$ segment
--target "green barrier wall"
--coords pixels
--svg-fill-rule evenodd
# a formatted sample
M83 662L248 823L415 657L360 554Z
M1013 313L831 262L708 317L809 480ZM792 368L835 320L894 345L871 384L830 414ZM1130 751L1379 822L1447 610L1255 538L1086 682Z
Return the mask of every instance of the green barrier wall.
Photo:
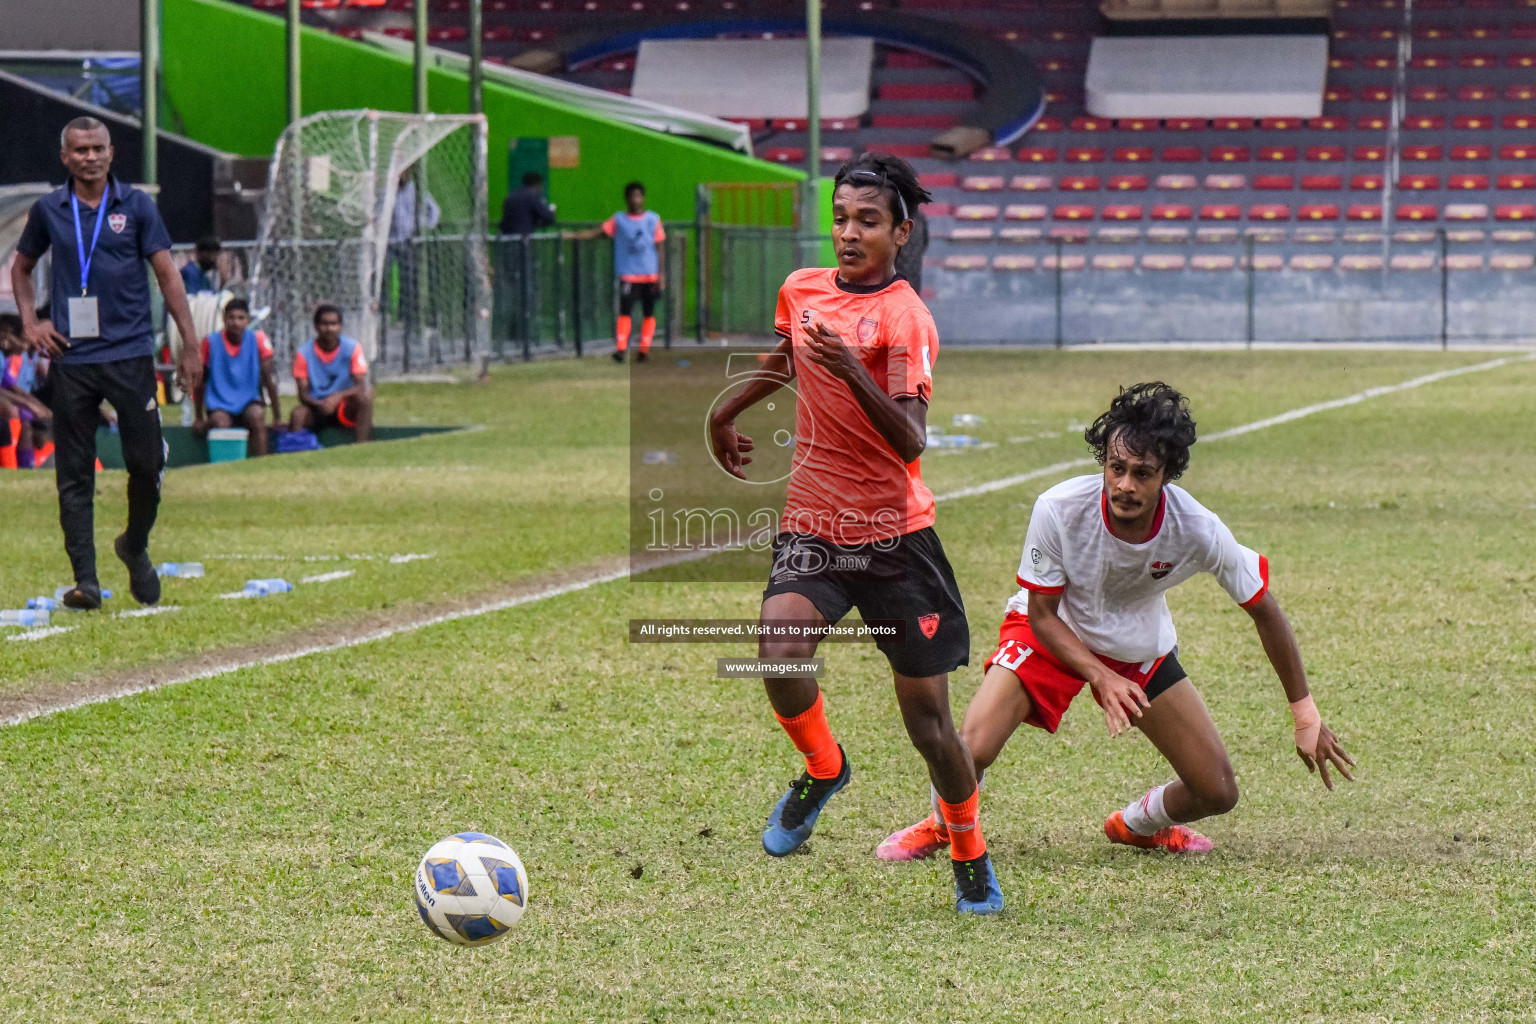
M701 182L750 181L777 182L801 180L801 172L743 156L724 149L627 125L487 81L484 90L484 109L489 121L489 188L493 226L507 187L508 140L518 137L579 136L580 167L551 169L549 191L563 220L601 220L622 207L622 186L635 178L647 183L648 204L667 220L693 220L696 185ZM280 18L219 0L163 0L163 86L169 107L165 124L206 145L247 156L269 156L286 122L284 24ZM364 107L408 112L412 107L412 66L409 59L322 31L305 28L301 42L303 113ZM466 113L469 85L466 74L431 68L428 83L430 108L437 113Z

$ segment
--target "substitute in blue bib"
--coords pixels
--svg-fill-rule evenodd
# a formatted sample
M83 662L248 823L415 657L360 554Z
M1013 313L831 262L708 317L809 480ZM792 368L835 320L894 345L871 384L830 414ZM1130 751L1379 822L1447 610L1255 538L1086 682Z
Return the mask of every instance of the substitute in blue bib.
M200 434L211 428L227 429L239 425L249 432L248 453L256 458L268 454L268 430L263 418L262 391L266 394L271 410L271 424L275 429L281 422L280 400L273 371L274 350L264 333L251 328L248 302L244 299L232 298L226 304L222 313L224 329L202 340L201 353L205 369L205 384L196 397L196 419L194 427Z
M70 120L61 133L61 159L70 175L64 186L34 202L18 243L10 280L30 350L50 357L60 519L76 585L62 599L69 608L90 609L100 606L93 527L97 428L103 400L116 410L128 479L128 526L115 542L116 553L130 571L130 591L143 605L158 602L160 587L146 548L158 508L164 459L152 349L153 327L146 261L155 275L167 310L184 337L196 337L182 281L168 254L171 241L153 200L109 173L114 153L107 127L94 117ZM49 306L52 319L39 319L33 272L43 253L53 252ZM196 393L203 372L195 346L184 347L179 372L184 391Z

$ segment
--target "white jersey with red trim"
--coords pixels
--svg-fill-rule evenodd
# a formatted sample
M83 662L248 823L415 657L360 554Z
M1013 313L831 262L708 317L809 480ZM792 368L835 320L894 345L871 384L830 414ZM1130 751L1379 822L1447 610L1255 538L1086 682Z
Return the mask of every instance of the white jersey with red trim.
M1212 573L1231 598L1245 608L1261 600L1268 588L1268 559L1239 544L1223 522L1181 488L1172 484L1164 486L1150 538L1136 545L1115 537L1110 531L1102 475L1094 474L1069 479L1038 496L1031 516L1017 579L1022 589L1008 601L1007 609L1026 613L1029 590L1063 595L1058 614L1092 652L1122 662L1141 663L1171 652L1178 639L1165 597L1167 591L1199 572Z

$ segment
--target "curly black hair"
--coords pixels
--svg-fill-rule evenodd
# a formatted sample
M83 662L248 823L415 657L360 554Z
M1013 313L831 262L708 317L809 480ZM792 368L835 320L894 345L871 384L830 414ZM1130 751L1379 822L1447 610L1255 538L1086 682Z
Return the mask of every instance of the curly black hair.
M1105 412L1086 430L1084 436L1099 463L1104 465L1111 442L1118 438L1131 454L1141 457L1151 454L1163 463L1165 483L1179 478L1188 466L1191 446L1196 442L1196 424L1190 413L1188 399L1168 384L1156 381L1136 384L1122 389Z
M879 181L882 188L890 191L889 203L895 226L914 216L920 204L932 202L932 195L920 183L916 172L908 162L896 156L879 152L865 152L844 163L834 176L834 190L852 175L863 171L862 177L871 175ZM855 179L848 184L857 185L865 183Z

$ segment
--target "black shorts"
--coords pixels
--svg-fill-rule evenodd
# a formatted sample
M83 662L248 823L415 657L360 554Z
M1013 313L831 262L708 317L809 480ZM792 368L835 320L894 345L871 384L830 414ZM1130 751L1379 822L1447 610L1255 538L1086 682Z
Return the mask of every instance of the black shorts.
M809 599L828 623L837 623L855 606L864 620L896 620L904 623L904 637L897 641L876 641L897 674L912 677L937 676L968 664L970 640L964 607L951 567L934 530L930 527L897 537L893 545L841 546L809 534L780 533L773 542L774 560L763 600L781 593L798 593Z
M619 310L621 315L630 316L636 300L640 301L643 317L650 317L654 315L654 310L661 293L659 282L643 282L621 281L619 287Z

